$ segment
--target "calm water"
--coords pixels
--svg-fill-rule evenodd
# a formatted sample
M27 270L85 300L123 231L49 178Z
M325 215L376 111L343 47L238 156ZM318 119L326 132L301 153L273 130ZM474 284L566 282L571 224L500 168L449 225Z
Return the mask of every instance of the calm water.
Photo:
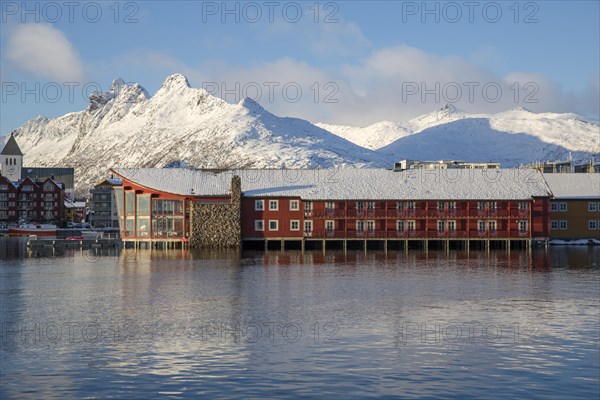
M151 398L160 395L173 398L363 398L367 397L472 398L597 398L599 394L600 248L553 248L548 252L480 253L443 252L379 253L266 253L232 254L126 250L117 254L71 251L56 254L28 255L23 242L0 238L1 354L1 398Z

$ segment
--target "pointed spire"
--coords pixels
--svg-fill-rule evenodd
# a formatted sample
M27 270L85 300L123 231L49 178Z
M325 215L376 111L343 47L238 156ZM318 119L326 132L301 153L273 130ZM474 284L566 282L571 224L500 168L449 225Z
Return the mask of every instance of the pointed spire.
M4 147L1 153L0 154L3 155L10 155L23 156L23 154L18 145L14 137L14 133L11 133L11 136Z

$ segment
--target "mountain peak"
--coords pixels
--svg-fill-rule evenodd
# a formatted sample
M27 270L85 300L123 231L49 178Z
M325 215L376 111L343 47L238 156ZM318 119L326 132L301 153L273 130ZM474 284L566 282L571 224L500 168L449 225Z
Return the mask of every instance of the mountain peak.
M452 104L448 103L446 103L443 107L438 110L437 113L439 115L441 114L445 116L450 116L458 113L462 113L462 110L461 110L457 108Z
M167 77L161 86L161 89L171 90L176 89L174 90L181 89L186 89L191 87L186 76L181 74L177 73Z
M238 104L251 112L257 113L261 113L265 112L264 108L256 101L253 99L249 97L244 97Z

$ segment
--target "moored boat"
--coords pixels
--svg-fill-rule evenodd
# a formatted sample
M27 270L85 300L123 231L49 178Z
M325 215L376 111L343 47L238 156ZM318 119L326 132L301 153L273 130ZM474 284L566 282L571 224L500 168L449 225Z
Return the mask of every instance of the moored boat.
M28 224L22 224L15 227L9 228L9 236L27 236L31 235L44 236L55 236L57 231L57 226L52 224L40 224L30 223Z

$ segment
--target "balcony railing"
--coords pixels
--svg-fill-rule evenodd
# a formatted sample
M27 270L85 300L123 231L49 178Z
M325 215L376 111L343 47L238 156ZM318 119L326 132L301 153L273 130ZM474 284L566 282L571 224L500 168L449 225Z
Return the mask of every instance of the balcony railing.
M347 239L443 239L503 239L509 237L509 230L496 230L492 231L484 230L453 230L439 231L435 229L423 230L397 230L393 229L385 230L359 230L352 229L350 230L320 231L304 232L304 237L324 239L330 238ZM517 238L525 238L530 236L530 232L526 231L510 230L510 237Z

